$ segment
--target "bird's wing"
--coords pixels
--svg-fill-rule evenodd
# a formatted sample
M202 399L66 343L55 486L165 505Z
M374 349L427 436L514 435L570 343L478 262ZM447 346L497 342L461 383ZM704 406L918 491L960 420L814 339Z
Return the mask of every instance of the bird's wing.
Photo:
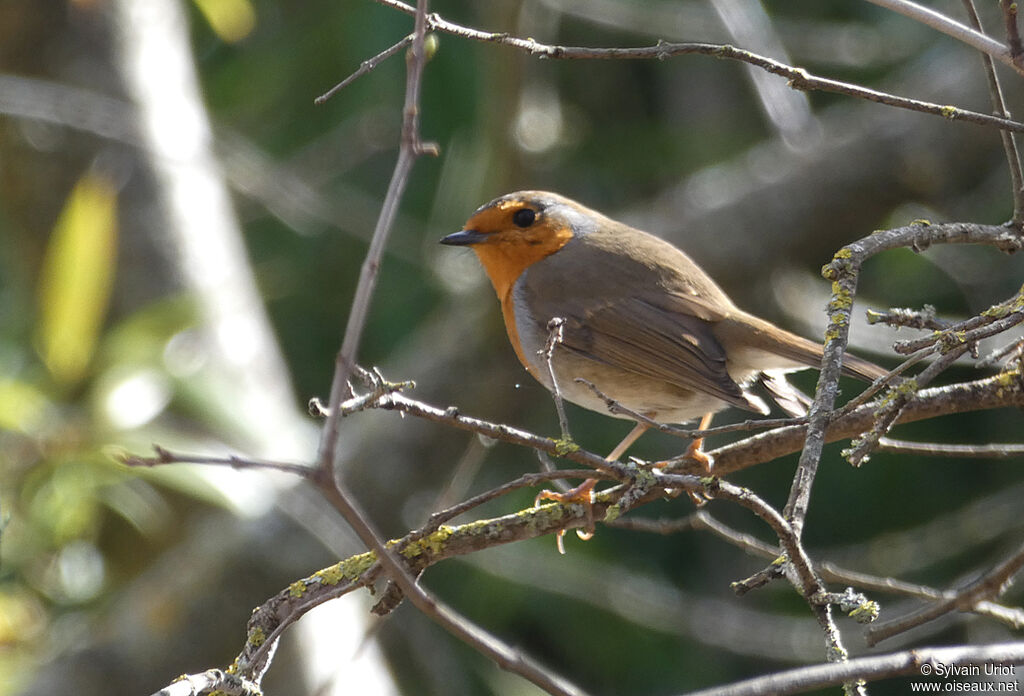
M715 322L722 320L735 308L721 290L685 254L661 240L617 224L610 233L592 233L570 242L566 248L530 266L516 285L521 301L531 309L539 335L546 335L546 323L555 316L564 318L562 346L592 360L714 397L741 408L757 411L727 371L725 350L712 331Z
M742 408L750 409L751 405L741 389L727 372L725 351L712 332L710 323L696 316L660 307L641 298L625 297L600 301L579 315L566 317L562 343L565 347L593 360L694 391L708 394Z

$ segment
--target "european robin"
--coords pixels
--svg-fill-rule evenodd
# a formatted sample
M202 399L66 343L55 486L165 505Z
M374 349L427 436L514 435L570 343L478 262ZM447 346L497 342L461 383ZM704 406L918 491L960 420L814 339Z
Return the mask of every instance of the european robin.
M739 309L720 288L689 256L668 242L603 215L561 195L542 191L520 191L499 197L476 210L462 230L442 238L442 244L470 246L477 255L499 298L508 335L517 357L535 379L554 391L550 372L554 374L558 392L569 401L598 412L609 413L607 403L584 380L627 409L662 423L683 423L730 406L763 414L770 412L765 402L748 389L761 374L770 376L777 397L796 394L783 388L781 373L820 366L823 347ZM844 356L843 372L870 382L887 373L884 369L852 355ZM561 336L548 357L542 354L549 337L549 321L561 318ZM608 457L616 460L646 428L639 424ZM775 398L784 404L792 399ZM690 453L699 454L699 444Z

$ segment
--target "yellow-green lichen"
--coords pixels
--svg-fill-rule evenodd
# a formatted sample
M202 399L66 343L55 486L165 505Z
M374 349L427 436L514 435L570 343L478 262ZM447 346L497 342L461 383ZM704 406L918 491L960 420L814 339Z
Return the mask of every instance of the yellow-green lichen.
M997 374L994 378L997 385L996 392L996 397L1003 400L1007 395L1007 390L1016 391L1020 389L1021 379L1024 374L1024 364L1017 362L1015 367Z
M918 218L911 221L909 225L916 226L930 226L933 224L930 220L922 218Z
M289 596L292 598L301 598L305 593L306 588L304 581L300 580L294 582L289 585Z
M571 514L567 506L560 503L555 502L521 510L515 514L518 518L526 520L528 530L532 533L542 530L547 530L554 526L565 517Z
M870 623L876 620L880 613L880 605L875 601L868 600L864 602L848 613L848 615L859 623L863 624Z
M781 554L774 559L770 564L771 566L775 567L779 567L783 565L788 562L788 558L785 554Z
M325 585L336 585L345 580L354 580L361 576L376 560L376 555L372 552L366 552L346 559L334 565L316 572L312 577Z
M633 486L647 490L657 482L657 478L654 473L648 470L639 468L633 472Z
M914 395L919 389L917 380L913 378L907 378L891 390L893 394L901 398L908 398Z
M832 312L847 311L851 310L854 302L852 293L837 282L832 282L832 296L828 304L828 309Z
M617 503L609 506L606 510L604 518L604 522L612 522L619 518L621 514L621 506Z
M839 311L835 311L829 315L830 324L830 328L838 329L840 327L848 325L849 321L849 316L845 312Z
M848 652L842 647L835 645L830 645L827 654L827 660L831 663L847 661L848 657Z
M555 455L560 457L577 451L581 448L577 444L570 439L566 438L562 438L554 441L555 443Z
M833 258L836 259L850 259L853 255L852 250L847 247L844 247L836 252Z
M1006 304L998 304L1000 305L995 305L983 311L980 315L994 319L1000 319L1005 317L1011 313L1016 311Z
M944 333L938 342L940 350L943 354L947 353L962 345L966 342L966 332L962 331Z
M946 105L941 108L941 115L946 118L951 120L956 118L959 114L959 110L956 106Z
M253 647L260 647L266 640L266 635L261 627L255 627L249 631L247 638L247 644Z
M995 376L995 380L1000 387L1007 388L1015 387L1018 383L1021 376L1021 368L1019 362L1017 368L1001 372Z
M453 528L446 525L442 525L436 530L428 535L410 542L400 551L401 555L409 559L416 558L425 554L433 556L441 553L452 534ZM395 542L389 542L390 545Z

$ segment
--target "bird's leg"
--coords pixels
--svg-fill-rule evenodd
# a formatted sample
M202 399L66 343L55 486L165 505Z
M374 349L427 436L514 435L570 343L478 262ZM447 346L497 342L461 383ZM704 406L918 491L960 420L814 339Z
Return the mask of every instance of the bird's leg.
M703 451L704 437L695 437L688 446L684 456L694 461L704 469L705 475L711 476L714 461L712 457ZM695 506L700 507L706 503L708 499L692 491L687 491L688 496ZM698 430L706 430L710 425L713 417L713 413L706 413L701 419L698 425Z
M584 505L587 523L583 528L577 530L578 537L583 540L589 540L594 534L593 507L593 490L599 479L590 478L585 480L578 486L563 493L546 490L542 490L535 498L535 506L543 500L549 500L567 504L579 504ZM650 426L638 422L622 441L605 457L605 461L617 461L624 453ZM557 542L559 551L564 554L563 538L566 531L560 530L557 534Z
M606 461L617 461L625 452L650 426L643 423L637 423L634 427L620 443L605 458Z
M713 458L703 451L704 437L695 437L686 449L685 456L695 461L702 466L708 475L712 474L713 462ZM705 430L709 428L714 414L710 412L703 415L698 425L698 430Z

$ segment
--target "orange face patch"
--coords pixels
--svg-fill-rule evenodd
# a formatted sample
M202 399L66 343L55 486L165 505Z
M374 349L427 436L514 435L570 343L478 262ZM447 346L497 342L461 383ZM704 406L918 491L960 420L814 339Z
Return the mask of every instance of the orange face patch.
M543 212L519 199L504 199L479 211L467 221L465 229L485 234L486 238L472 247L488 275L500 300L505 301L514 283L526 268L562 248L574 235L568 226L545 217ZM516 213L527 209L535 213L532 223L524 227L516 224Z

